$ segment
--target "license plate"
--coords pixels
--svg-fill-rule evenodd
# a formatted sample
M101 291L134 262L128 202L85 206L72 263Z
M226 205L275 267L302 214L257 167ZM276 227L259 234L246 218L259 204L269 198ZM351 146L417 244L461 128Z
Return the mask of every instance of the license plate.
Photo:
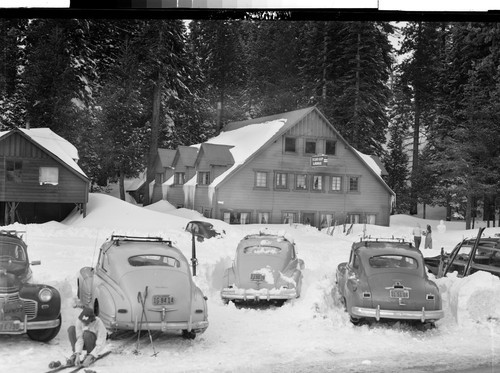
M154 296L153 297L153 305L167 305L172 304L174 303L174 299L172 296L168 295L156 295Z
M409 292L408 290L398 289L390 289L390 297L393 298L409 298Z
M0 322L0 332L12 332L19 331L20 329L21 323L18 321L2 321L4 322Z
M264 281L265 279L265 275L260 273L251 273L250 277L251 281Z

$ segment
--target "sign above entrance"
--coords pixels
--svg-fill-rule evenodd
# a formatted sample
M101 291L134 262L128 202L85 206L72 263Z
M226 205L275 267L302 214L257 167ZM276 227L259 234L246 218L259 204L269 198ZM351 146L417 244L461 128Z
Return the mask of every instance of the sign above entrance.
M328 157L329 156L321 154L323 155L315 155L311 157L311 165L312 167L316 167L327 166L328 164Z

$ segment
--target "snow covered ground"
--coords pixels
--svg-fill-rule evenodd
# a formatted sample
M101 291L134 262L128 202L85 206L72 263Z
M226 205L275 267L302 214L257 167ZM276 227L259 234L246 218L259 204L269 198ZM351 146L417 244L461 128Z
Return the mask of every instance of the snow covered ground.
M197 243L198 270L195 280L207 297L210 325L205 333L193 340L183 340L179 334L163 334L154 339L154 348L159 354L152 358L153 346L147 337L140 340L140 354L134 354L136 338L109 341L109 347L117 352L96 363L92 368L100 373L115 372L337 372L438 372L466 370L481 366L488 372L500 371L500 279L485 273L480 273L461 279L452 274L436 281L443 295L445 318L439 321L436 328L424 332L402 325L353 326L343 308L330 294L335 284L335 269L339 263L347 260L352 242L360 239L364 225L356 225L347 237L339 228L331 236L312 227L297 225L262 225L230 226L221 221L213 220L215 226L226 231L226 236ZM75 307L77 273L81 267L95 264L99 247L112 233L134 235L158 235L173 240L189 259L191 255L191 236L182 230L189 220L201 217L198 213L184 209L177 210L164 201L144 209L103 194L91 194L86 219L76 213L61 223L54 222L25 225L16 224L3 228L25 230L31 260L42 260L42 265L33 267L35 281L56 286L63 296L63 325L57 337L48 344L33 342L26 336L0 336L0 368L2 372L44 372L51 360L64 360L70 353L66 330L81 311ZM305 263L302 297L280 307L238 308L231 304L225 306L220 299L223 269L231 265L237 243L246 235L261 230L286 233L295 239L299 256ZM439 222L400 215L391 217L391 227L366 226L367 234L380 237L410 237L411 228L418 221L423 228L429 223L433 228L434 249L423 251L426 256L438 255L442 246L448 252L465 237L475 237L478 229L466 231L464 222L446 222L446 232L440 233L436 228ZM500 228L486 228L485 236L500 233Z

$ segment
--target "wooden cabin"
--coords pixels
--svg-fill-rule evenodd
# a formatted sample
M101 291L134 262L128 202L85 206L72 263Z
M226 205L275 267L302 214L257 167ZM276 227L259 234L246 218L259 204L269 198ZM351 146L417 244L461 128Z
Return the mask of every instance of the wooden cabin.
M382 175L386 172L378 159L361 153L351 147L315 106L303 109L244 121L229 123L220 135L192 148L191 152L198 151L182 189L174 189L181 185L173 183L165 198L175 206L184 198L184 207L195 209L207 216L235 224L264 223L274 224L283 223L304 223L320 228L336 224L353 223L364 223L388 226L392 204L395 194L382 179ZM175 173L182 172L183 168L177 168L174 161Z
M35 128L33 129L15 129L8 131L0 132L0 194L0 225L7 225L15 222L24 223L41 223L53 220L62 221L76 206L85 217L89 190L89 179L77 164L78 156L77 149L70 143L47 128Z
M173 166L173 162L176 154L176 150L170 149L163 149L159 148L157 156L154 164L155 174L155 178L152 190L150 194L151 198L151 203L154 203L163 199L166 192L163 184L173 176L174 171Z

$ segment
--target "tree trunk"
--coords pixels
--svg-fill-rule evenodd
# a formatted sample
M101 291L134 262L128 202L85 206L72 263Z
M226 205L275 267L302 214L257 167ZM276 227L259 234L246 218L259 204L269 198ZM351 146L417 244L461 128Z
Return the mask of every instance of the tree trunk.
M471 229L471 222L472 200L472 196L469 194L467 197L466 210L465 219L466 225L466 229Z
M124 179L124 174L121 170L120 172L119 177L119 185L120 199L124 201L125 201L125 196Z
M158 67L157 75L157 79L153 88L153 109L151 127L151 136L148 159L146 178L146 184L144 188L144 193L143 206L150 205L151 201L149 190L149 186L153 181L155 177L155 172L154 167L155 161L158 151L158 145L160 113L161 87L161 73Z

